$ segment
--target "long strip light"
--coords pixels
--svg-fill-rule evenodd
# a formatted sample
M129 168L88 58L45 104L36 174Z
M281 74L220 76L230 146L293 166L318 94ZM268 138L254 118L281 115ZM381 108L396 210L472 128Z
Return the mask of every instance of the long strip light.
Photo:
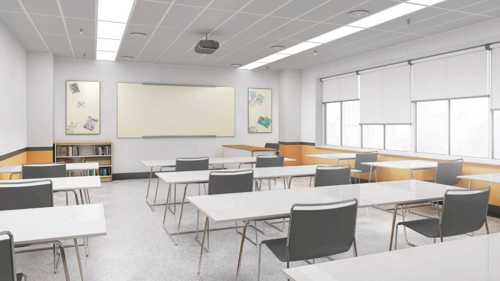
M242 66L238 69L248 70L252 70L268 64L322 45L345 37L353 34L373 27L400 17L410 14L425 8L445 1L447 0L408 0L379 12L338 28L297 44L284 50L280 51L258 60Z
M96 60L102 60L115 61L118 51L134 2L134 0L98 0L98 10L97 33Z

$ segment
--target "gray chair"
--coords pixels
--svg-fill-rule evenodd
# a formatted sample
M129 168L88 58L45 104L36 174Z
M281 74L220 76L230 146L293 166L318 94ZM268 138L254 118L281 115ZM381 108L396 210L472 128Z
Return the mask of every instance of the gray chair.
M447 161L442 161L438 162L435 175L435 182L438 183L448 185L455 185L461 180L457 177L462 174L463 164L463 160L459 160Z
M361 175L370 173L370 167L366 165L361 164L367 162L376 162L378 159L378 155L379 154L370 152L371 153L356 153L355 163L352 172L357 174L356 175L359 183L361 177Z
M0 210L6 210L25 209L32 208L53 207L53 195L52 182L49 180L25 180L6 183L0 183Z
M429 218L399 222L396 227L395 240L394 245L397 250L398 229L400 225L429 238L433 238L434 243L438 237L442 243L445 237L468 234L478 230L485 226L487 232L489 235L489 229L487 221L488 205L490 190L448 190L445 195L443 209L440 218Z
M190 171L209 170L209 157L185 157L183 158L176 158L176 171ZM184 187L183 195L181 203L180 213L178 225L178 229L180 229L183 213L187 192L188 183ZM167 203L169 202L170 196L170 187L167 197ZM176 195L176 187L174 184L174 202ZM166 206L165 211L164 220L165 222L166 213L168 208Z
M282 262L286 263L288 269L290 266L290 262L307 260L327 257L346 252L353 248L354 256L357 256L357 252L355 236L357 209L357 199L345 201L323 204L295 204L291 209L289 229L287 238L281 238L262 241L259 245L258 272L258 279L260 281L262 245L264 245Z
M334 166L317 166L316 170L315 179L315 187L328 186L340 185L351 184L351 171L350 167Z
M253 192L253 170L227 170L223 171L217 171L211 172L209 179L208 190L208 195L230 193L249 192Z
M23 165L22 170L22 175L23 179L49 178L62 177L66 177L66 165L63 163L54 163L52 164L37 164Z
M16 273L14 255L15 252L14 247L14 240L13 236L10 232L6 231L2 231L0 234L0 280L5 281L18 281L27 280L26 276L22 273Z
M280 167L284 166L284 157L282 156L268 155L260 155L256 157L256 162L255 167L257 168L276 167ZM262 180L256 182L257 189L260 190L262 185ZM268 189L271 189L271 179L269 179L268 182ZM284 178L283 180L285 188L286 187L285 180Z
M277 156L278 154L279 156L279 143L265 143L265 148L270 148L275 150Z

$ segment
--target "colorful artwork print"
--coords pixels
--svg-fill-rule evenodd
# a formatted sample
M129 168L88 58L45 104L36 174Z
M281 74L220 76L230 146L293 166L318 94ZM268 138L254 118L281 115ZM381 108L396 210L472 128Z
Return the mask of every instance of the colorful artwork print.
M100 134L100 83L97 81L66 81L66 88L66 135L96 135Z
M248 93L248 133L272 133L272 89L267 89L249 88Z

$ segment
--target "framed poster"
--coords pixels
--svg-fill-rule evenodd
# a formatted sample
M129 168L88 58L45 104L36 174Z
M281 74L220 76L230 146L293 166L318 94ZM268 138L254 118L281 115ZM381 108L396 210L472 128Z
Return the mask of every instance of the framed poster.
M100 82L96 81L66 81L66 120L65 129L66 135L100 135Z
M248 133L272 133L272 127L273 123L272 116L272 89L264 88L248 88Z

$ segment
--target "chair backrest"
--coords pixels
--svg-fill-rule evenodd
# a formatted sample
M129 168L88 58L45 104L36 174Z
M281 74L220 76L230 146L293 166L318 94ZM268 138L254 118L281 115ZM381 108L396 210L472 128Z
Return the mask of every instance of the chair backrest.
M453 161L446 161L438 162L435 177L435 182L437 183L449 185L455 185L460 181L457 177L461 175L463 166L463 160L455 160Z
M18 181L6 183L0 183L0 210L5 210L26 209L30 208L53 207L53 193L52 182L49 180L28 181L24 180L22 181Z
M378 157L378 154L376 153L358 153L356 154L355 163L355 169L359 170L364 173L369 172L370 169L369 166L361 164L361 163L368 162L376 162Z
M9 231L0 232L0 280L5 281L16 281L16 273L14 259L14 241L13 236Z
M443 237L448 236L466 234L480 229L484 224L486 222L488 210L488 205L490 190L462 190L446 191L441 220L441 228Z
M182 158L177 158L176 161L176 171L189 171L204 170L208 170L209 168L209 158L207 157L186 157Z
M22 175L23 179L49 178L62 177L66 177L66 165L63 163L52 163L50 164L37 164L23 165L22 170Z
M296 204L292 207L287 244L289 252L290 261L296 261L324 257L348 251L351 247L355 239L355 231L357 212L357 200L353 200L324 204Z
M261 155L256 157L256 163L255 167L257 168L266 167L279 167L284 166L284 157L280 156L268 155Z
M323 186L342 185L351 183L351 174L350 167L332 166L319 166L316 168L315 181L315 186L318 187Z
M270 148L275 150L276 151L276 155L279 155L279 143L265 143L265 148Z
M208 195L217 194L231 193L246 192L253 192L253 170L225 170L223 171L215 171L210 173L208 189Z

